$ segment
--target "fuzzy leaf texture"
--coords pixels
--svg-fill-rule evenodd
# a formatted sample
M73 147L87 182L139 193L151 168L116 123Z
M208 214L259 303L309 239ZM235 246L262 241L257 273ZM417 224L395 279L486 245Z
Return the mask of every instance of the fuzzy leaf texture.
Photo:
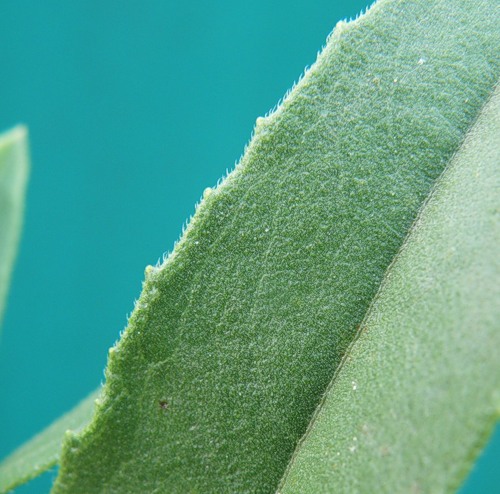
M440 181L422 212L401 252L390 269L353 345L334 379L291 464L280 493L380 492L455 492L500 416L500 361L496 352L500 345L500 261L498 255L500 240L500 87L493 97Z
M20 126L0 135L0 326L5 306L5 302L20 235L24 208L25 193L29 167L26 131L24 127Z
M319 59L277 111L257 124L254 138L239 166L221 187L206 195L184 236L162 267L148 270L143 292L124 336L110 356L103 402L89 428L82 435L67 439L54 492L273 492L312 414L355 334L386 272L432 186L459 147L498 80L499 27L497 2L406 2L382 1L356 23L339 25Z
M462 145L498 81L500 37L499 7L497 0L452 2L381 0L354 23L339 23L317 61L272 115L258 120L254 136L238 166L217 189L208 190L182 238L162 266L147 268L143 291L123 336L110 353L103 394L92 422L82 433L66 435L59 474L53 493L167 492L178 493L275 492L286 470L287 476L282 487L298 493L288 479L307 478L299 461L322 414L314 415L333 378L346 370L345 357L358 346L357 335L393 262L433 186ZM371 463L360 460L344 474L359 480L359 492L374 492L361 479L371 479ZM428 466L423 450L413 449L414 469L443 468L444 457ZM450 374L450 391L459 395L477 382ZM335 488L327 473L320 487L330 492ZM376 417L394 422L389 409ZM436 351L433 357L440 361L450 356ZM357 425L357 416L342 416Z

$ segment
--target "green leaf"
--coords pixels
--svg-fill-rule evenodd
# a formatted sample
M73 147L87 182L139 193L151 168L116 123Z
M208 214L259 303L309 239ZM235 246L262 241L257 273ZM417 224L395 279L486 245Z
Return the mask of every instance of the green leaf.
M16 450L0 464L0 492L4 493L36 477L56 465L59 461L62 441L64 434L69 430L78 431L88 424L94 410L94 404L99 395L100 391L95 391L80 403L70 412L63 416L42 432Z
M25 127L19 126L0 136L0 325L2 320L11 273L19 240L23 214L25 193L29 164L27 145L27 133Z
M122 338L110 354L103 397L92 422L81 434L67 434L55 493L140 492L274 492L327 387L346 354L388 270L434 184L457 151L498 81L500 37L496 0L455 2L382 0L356 22L339 24L316 62L273 114L257 121L255 135L236 170L215 190L208 189L186 232L162 266L147 269L143 291Z
M218 189L207 193L181 241L161 268L149 268L142 293L124 336L110 355L104 399L88 429L66 440L55 492L269 492L274 491L330 380L350 344L385 274L434 182L455 153L498 79L500 45L496 2L381 2L355 23L339 25L319 59L274 114L257 122L254 138L239 166Z
M358 336L336 374L291 464L280 493L383 492L453 492L460 484L500 415L500 362L497 351L500 346L500 264L498 258L500 239L500 87L493 97L440 181L418 219L405 245L388 272L382 287L362 325Z

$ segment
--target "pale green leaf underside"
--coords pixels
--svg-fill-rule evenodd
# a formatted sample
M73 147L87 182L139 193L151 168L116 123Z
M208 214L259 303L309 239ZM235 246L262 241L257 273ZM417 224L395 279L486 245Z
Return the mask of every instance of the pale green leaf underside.
M255 135L236 170L217 189L206 194L183 238L161 268L148 268L144 289L125 333L109 358L103 401L89 427L81 435L67 435L55 493L120 492L275 492L295 449L378 290L383 279L431 188L459 147L498 80L500 39L497 1L432 2L383 0L353 24L340 23L317 61L274 114L257 122Z
M500 415L500 303L500 262L498 252L500 235L500 89L498 89L441 179L418 219L404 247L389 270L381 289L361 327L361 331L334 379L291 464L280 494L356 493L453 492L459 485Z
M20 234L24 205L25 192L28 173L28 157L26 131L24 127L20 126L0 135L0 326L2 321L7 292Z
M63 416L38 435L12 453L7 459L0 464L0 492L7 492L17 486L32 479L56 465L59 460L63 436L68 430L77 431L87 425L94 409L95 402L99 395L99 391L95 391L68 413Z

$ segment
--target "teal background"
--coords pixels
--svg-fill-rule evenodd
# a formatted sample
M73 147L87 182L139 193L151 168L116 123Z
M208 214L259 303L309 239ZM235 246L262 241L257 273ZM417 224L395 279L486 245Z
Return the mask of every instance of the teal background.
M237 161L257 119L271 109L314 58L338 19L353 17L369 2L308 0L235 2L111 1L4 0L0 6L0 130L22 121L30 127L32 166L24 231L8 303L0 349L0 458L69 409L102 381L108 348L116 341L138 296L145 266L156 262L173 244L206 186L211 186ZM498 430L461 494L500 492L500 434ZM16 491L20 493L47 492L55 471Z

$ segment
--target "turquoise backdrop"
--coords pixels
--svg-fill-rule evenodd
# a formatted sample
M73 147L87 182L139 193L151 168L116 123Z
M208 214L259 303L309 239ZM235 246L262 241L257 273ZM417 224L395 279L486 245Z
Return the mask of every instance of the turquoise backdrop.
M145 266L156 262L174 243L205 187L213 185L238 159L257 119L271 109L314 58L338 19L353 17L369 3L365 0L327 1L322 0L181 2L152 0L142 2L82 0L62 1L4 0L0 7L1 76L0 81L0 130L22 121L30 127L32 164L24 231L8 303L0 349L0 458L69 409L102 381L108 348L117 339L140 291ZM463 490L463 494L500 492L500 436L498 432ZM48 492L54 471L15 492L22 493Z

